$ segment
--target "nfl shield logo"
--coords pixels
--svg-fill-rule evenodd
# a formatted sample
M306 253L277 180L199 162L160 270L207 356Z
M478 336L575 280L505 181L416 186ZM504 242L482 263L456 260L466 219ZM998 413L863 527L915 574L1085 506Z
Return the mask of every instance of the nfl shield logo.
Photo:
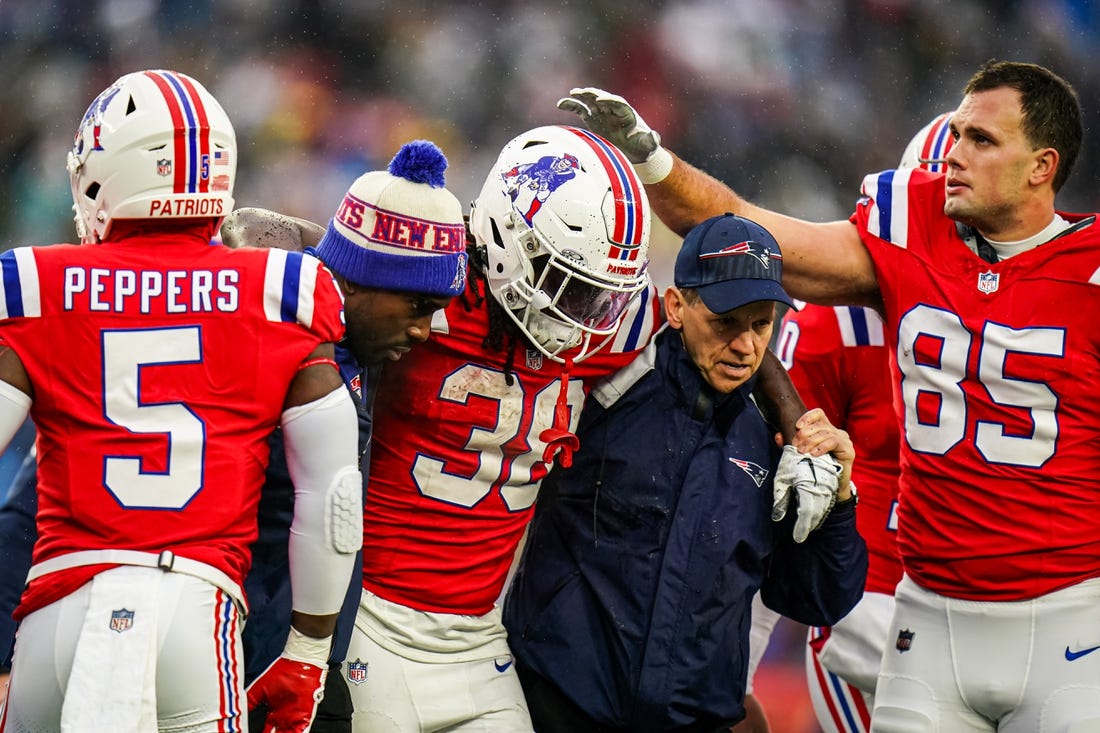
M903 653L911 648L915 634L916 633L906 629L900 631L896 643L896 647L899 652Z
M999 286L999 274L996 274L991 271L979 274L978 283L978 290L983 293L990 294L996 292Z
M367 669L368 665L357 658L354 662L347 663L347 677L349 681L358 686L365 681L367 677Z
M109 628L114 631L120 634L132 628L134 616L134 612L126 609L121 609L112 611Z
M534 349L526 349L526 365L528 369L535 370L541 370L543 366L543 360L542 353Z
M161 176L168 176L172 174L172 162L168 159L157 159L157 173Z

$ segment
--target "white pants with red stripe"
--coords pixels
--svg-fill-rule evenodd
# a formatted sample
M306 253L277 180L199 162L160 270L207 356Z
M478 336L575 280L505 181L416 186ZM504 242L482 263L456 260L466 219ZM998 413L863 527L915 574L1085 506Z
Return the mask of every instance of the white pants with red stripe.
M894 599L891 595L868 592L846 617L832 627L810 627L806 656L807 682L817 719L824 733L867 733L870 728L870 711L873 707L875 687L883 651L889 636L890 623L894 608Z
M233 733L246 730L240 609L225 591L190 575L153 568L123 566L104 571L73 593L24 617L17 635L7 702L0 723L2 733L33 733L62 730L86 733L171 731L181 733Z

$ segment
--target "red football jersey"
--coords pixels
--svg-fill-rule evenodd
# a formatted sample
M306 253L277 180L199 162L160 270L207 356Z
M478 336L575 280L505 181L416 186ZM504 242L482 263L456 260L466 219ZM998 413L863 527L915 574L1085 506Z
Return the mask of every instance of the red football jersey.
M953 222L943 214L945 196L943 176L912 169L868 176L853 219L873 258L885 305L886 337L896 358L898 398L894 404L904 428L899 515L899 547L906 571L923 587L947 596L979 600L1026 600L1100 575L1100 488L1095 480L1100 463L1100 355L1100 229L1089 216L1061 214L1081 226L1066 235L991 266L969 250Z
M37 428L38 508L34 563L76 551L104 549L166 551L210 564L241 584L250 563L249 546L256 536L256 508L268 458L267 436L278 423L288 386L303 359L320 343L342 338L342 299L329 272L315 258L273 249L227 249L192 235L130 238L117 243L20 248L0 254L0 340L21 356L35 391L31 414ZM18 613L25 614L71 591L101 568L94 566L54 572L32 582Z
M805 305L800 311L790 311L784 321L776 350L808 408L821 407L832 423L848 431L855 445L857 455L852 478L859 491L857 526L867 545L870 560L865 590L892 595L903 573L897 549L897 500L899 472L899 429L892 406L893 392L888 350L885 345L882 320L872 309L858 307Z
M434 326L431 339L407 353L399 363L384 368L374 405L375 420L364 528L364 588L386 600L423 611L478 615L488 612L500 594L515 551L531 515L540 481L549 470L542 433L553 425L563 366L519 342L510 361L506 351L487 351L481 344L489 331L487 306L468 310L462 297L455 299ZM572 368L568 385L569 431L575 431L585 396L595 382L627 364L651 337L660 312L654 290L645 291L626 316L614 342Z

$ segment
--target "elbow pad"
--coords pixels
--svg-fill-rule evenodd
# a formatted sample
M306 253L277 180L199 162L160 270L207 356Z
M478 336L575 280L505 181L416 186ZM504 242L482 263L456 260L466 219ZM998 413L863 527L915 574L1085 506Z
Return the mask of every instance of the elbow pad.
M293 610L320 616L337 613L342 605L353 572L356 555L362 544L362 478L358 468L358 420L349 392L342 386L322 398L284 411L281 422L288 468L295 490L294 514L290 532L289 549L292 600Z
M5 381L0 380L0 452L4 452L28 416L32 401L30 396Z

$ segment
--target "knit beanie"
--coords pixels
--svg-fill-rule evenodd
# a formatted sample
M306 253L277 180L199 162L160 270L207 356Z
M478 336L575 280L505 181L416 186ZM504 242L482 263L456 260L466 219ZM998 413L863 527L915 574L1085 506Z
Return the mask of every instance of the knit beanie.
M317 247L318 256L331 270L361 286L445 296L456 296L465 289L467 260L465 226L459 200L443 187L447 161L440 149L431 141L417 140L404 145L389 163L387 171L372 171L361 176L351 186Z

